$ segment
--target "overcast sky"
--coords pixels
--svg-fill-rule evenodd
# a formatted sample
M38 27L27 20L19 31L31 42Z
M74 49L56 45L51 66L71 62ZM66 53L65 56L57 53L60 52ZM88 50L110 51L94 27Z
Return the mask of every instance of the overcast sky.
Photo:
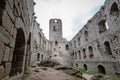
M62 23L63 31L63 37L67 39L67 40L71 40L75 35L87 22L100 8L104 3L105 0L34 0L36 3L35 7L35 11L37 18L38 23L40 23L40 27L43 29L43 33L44 33L47 39L49 39L49 20L52 18L56 18L61 19L63 24Z

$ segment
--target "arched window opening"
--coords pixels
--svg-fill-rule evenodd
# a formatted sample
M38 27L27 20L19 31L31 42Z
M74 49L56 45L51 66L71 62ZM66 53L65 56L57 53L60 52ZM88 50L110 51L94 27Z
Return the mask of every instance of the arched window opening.
M74 57L75 55L75 59L77 59L77 54L76 51Z
M88 41L89 36L88 35L88 31L86 31L84 32L85 40Z
M55 18L54 22L57 23L58 22Z
M79 59L81 59L81 54L80 50L78 51L79 55Z
M98 72L101 73L106 74L105 68L101 65L98 65Z
M69 45L67 43L66 48L66 50L69 50Z
M93 50L94 49L90 46L88 47L89 53L89 57L92 58L94 57Z
M83 58L85 59L87 57L86 54L86 50L85 49L81 50L83 51Z
M111 7L110 12L111 15L117 15L119 12L118 5L114 2Z
M87 65L85 64L83 66L85 71L86 69L87 71Z
M78 67L78 64L76 62L76 67Z
M74 46L76 49L76 41L74 41Z
M40 54L38 53L37 57L37 61L40 61Z
M59 44L57 43L59 42L55 41L55 45Z
M78 44L80 47L80 37L78 37Z
M53 27L53 31L56 31L56 27L54 25Z
M23 31L20 27L20 29L17 29L17 32L15 46L13 55L12 64L11 71L10 72L10 76L14 76L18 74L18 73L22 73L23 66L24 66L23 64L24 60L23 62L24 58L25 44L25 36Z
M43 61L43 55L41 55L41 61Z
M107 24L106 20L101 20L98 24L99 29L99 33L105 32L108 28L109 30L108 22Z
M112 55L112 53L110 45L108 41L107 40L104 44L105 50L105 54Z

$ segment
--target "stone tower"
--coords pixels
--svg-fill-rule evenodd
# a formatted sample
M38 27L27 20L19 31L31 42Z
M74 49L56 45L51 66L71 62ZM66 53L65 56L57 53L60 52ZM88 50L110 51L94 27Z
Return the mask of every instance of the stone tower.
M51 43L51 61L56 62L64 66L68 66L69 62L67 61L70 61L69 57L70 59L69 51L70 50L66 49L66 45L68 45L69 44L67 40L66 39L62 37L62 20L60 19L50 19L49 24L49 39Z
M49 40L52 41L58 41L62 39L62 23L61 19L50 19L49 24Z

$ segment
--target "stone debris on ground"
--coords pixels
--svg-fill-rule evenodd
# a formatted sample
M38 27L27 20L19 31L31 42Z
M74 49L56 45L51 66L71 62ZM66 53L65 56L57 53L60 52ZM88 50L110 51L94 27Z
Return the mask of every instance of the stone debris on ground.
M77 78L75 77L67 74L63 71L62 70L58 70L51 68L45 68L47 69L43 68L37 68L39 67L35 68L32 68L31 70L31 74L24 80L83 80L79 78Z

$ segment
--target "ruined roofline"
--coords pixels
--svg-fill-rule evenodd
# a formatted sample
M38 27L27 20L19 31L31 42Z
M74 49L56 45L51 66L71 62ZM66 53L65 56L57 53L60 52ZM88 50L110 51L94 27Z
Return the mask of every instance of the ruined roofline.
M104 2L104 5L102 5L98 12L97 12L93 15L91 19L89 19L85 25L80 29L70 41L70 42L76 38L82 31L82 29L83 31L85 27L86 28L88 24L93 22L99 15L100 15L101 11L102 13L105 6L105 4L107 0Z

